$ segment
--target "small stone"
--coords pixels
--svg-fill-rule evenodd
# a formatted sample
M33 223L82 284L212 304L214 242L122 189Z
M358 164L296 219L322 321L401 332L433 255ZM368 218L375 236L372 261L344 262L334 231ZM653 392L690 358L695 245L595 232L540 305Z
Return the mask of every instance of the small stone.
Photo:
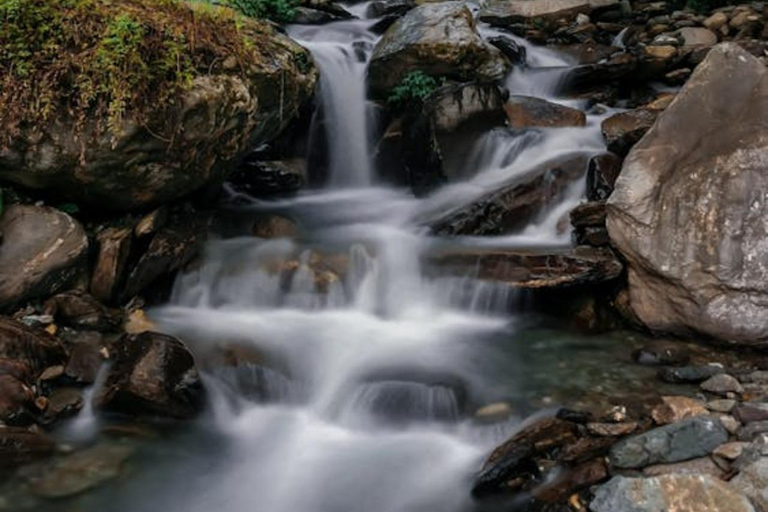
M701 389L708 392L721 395L726 395L729 393L739 393L743 392L743 388L740 382L733 376L723 373L709 378L700 385Z
M45 381L54 380L62 376L64 372L64 365L55 365L57 366L52 366L45 369L40 375L38 379L41 381Z
M589 423L586 425L588 432L596 436L609 437L614 437L627 435L636 430L638 426L636 422L625 422L623 423Z
M628 417L627 415L627 411L625 406L613 406L604 417L604 420L609 422L618 423L626 421Z
M674 368L664 368L659 371L659 378L665 382L676 383L692 383L705 381L715 375L726 372L723 367L712 365L706 365L704 366L689 366Z
M730 461L735 460L741 455L748 443L744 442L730 442L720 446L713 451L713 455L723 458Z
M736 434L741 427L742 426L740 422L732 416L728 415L719 415L718 418L727 431L731 434Z
M762 421L751 423L739 429L737 435L739 440L748 442L753 440L760 435L768 432L768 421Z
M724 475L724 471L709 457L703 457L687 461L677 463L656 465L647 467L643 469L643 474L650 477L653 477L670 474L681 475L685 474L692 475L709 475L720 479Z
M592 419L592 414L585 411L581 411L573 410L565 408L560 408L556 414L556 418L562 420L571 422L579 424L585 424Z
M475 419L483 423L493 423L505 421L513 414L513 408L509 403L503 402L496 403L490 404L480 408L475 413Z
M689 352L686 347L679 343L675 343L663 341L654 341L645 345L641 348L633 352L632 356L634 361L643 365L673 365L684 364L689 360L690 356Z
M747 424L760 421L768 421L768 403L745 402L735 407L732 414L743 424Z
M717 31L719 30L728 23L728 16L722 12L718 12L713 14L702 23L706 28L712 31Z
M736 404L736 400L730 399L718 399L707 402L707 408L712 411L724 413L729 413L733 409Z
M745 383L768 383L768 371L762 370L757 371L741 375L738 378L740 382Z
M655 422L660 425L664 425L682 420L687 418L709 414L707 410L700 401L682 396L664 396L662 399L662 404L654 408L651 414Z

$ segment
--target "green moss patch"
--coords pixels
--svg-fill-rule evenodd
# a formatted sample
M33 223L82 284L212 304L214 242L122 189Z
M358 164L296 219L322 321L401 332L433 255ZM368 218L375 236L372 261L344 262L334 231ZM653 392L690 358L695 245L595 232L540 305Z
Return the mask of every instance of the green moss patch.
M87 125L89 133L118 135L126 117L143 126L161 126L167 134L177 121L169 116L184 90L190 87L194 78L202 74L244 72L257 65L265 54L256 47L265 34L271 34L272 29L242 17L230 9L202 5L191 5L178 0L0 0L0 124L3 128L1 146L6 146L24 130L42 129L55 117L73 119L76 132L83 133Z

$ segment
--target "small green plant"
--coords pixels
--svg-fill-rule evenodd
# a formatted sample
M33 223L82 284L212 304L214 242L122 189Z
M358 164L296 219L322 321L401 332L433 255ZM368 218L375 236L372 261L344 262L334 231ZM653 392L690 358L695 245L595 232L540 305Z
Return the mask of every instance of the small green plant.
M295 9L298 4L298 0L224 0L224 4L230 6L246 16L258 19L269 19L277 22L288 23L292 21L295 17L296 13Z
M414 107L422 105L444 82L443 78L439 80L426 74L421 71L412 71L405 75L397 86L393 88L388 98L388 103L395 108L404 109L408 107Z

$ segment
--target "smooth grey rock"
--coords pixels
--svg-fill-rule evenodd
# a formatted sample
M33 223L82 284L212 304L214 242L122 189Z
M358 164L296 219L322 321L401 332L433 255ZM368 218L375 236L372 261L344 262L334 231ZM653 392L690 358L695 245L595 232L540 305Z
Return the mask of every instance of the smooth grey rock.
M703 382L700 386L702 390L717 394L724 395L731 393L741 393L743 388L739 381L734 376L723 373L721 374L715 375Z
M727 484L711 476L691 475L665 475L651 478L630 478L618 476L598 488L589 508L593 512L754 512L754 508L745 496Z
M764 64L736 44L726 43L713 48L671 104L627 157L608 203L607 225L613 244L629 261L629 305L638 319L652 330L684 334L700 333L733 343L756 346L768 344L768 263L760 255L768 253L768 204L763 193L768 187L768 74Z
M756 422L752 422L738 430L738 436L739 440L744 441L752 441L756 438L762 434L768 433L768 421L758 421Z
M610 453L611 464L615 467L624 469L639 468L654 464L678 462L706 455L728 440L728 433L717 418L699 416L691 418L669 425L651 430L642 434L623 440L612 447Z

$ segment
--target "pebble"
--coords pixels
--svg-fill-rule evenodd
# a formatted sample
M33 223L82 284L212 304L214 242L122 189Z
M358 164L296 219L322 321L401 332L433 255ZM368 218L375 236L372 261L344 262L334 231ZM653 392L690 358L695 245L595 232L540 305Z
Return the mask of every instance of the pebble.
M762 403L746 402L736 406L733 411L733 415L740 421L745 424L763 421L768 421L768 403Z
M726 443L720 446L713 451L713 455L721 457L728 460L733 460L737 459L741 455L748 443L736 441L737 442L732 442Z
M708 392L721 395L726 395L729 393L740 393L744 390L740 382L733 376L724 373L713 376L700 384L701 389Z
M609 423L593 423L595 422L586 424L588 432L596 436L609 437L614 437L627 435L633 432L637 429L637 422Z
M712 411L724 413L728 413L734 408L736 404L736 400L730 399L718 399L707 402L707 408Z

